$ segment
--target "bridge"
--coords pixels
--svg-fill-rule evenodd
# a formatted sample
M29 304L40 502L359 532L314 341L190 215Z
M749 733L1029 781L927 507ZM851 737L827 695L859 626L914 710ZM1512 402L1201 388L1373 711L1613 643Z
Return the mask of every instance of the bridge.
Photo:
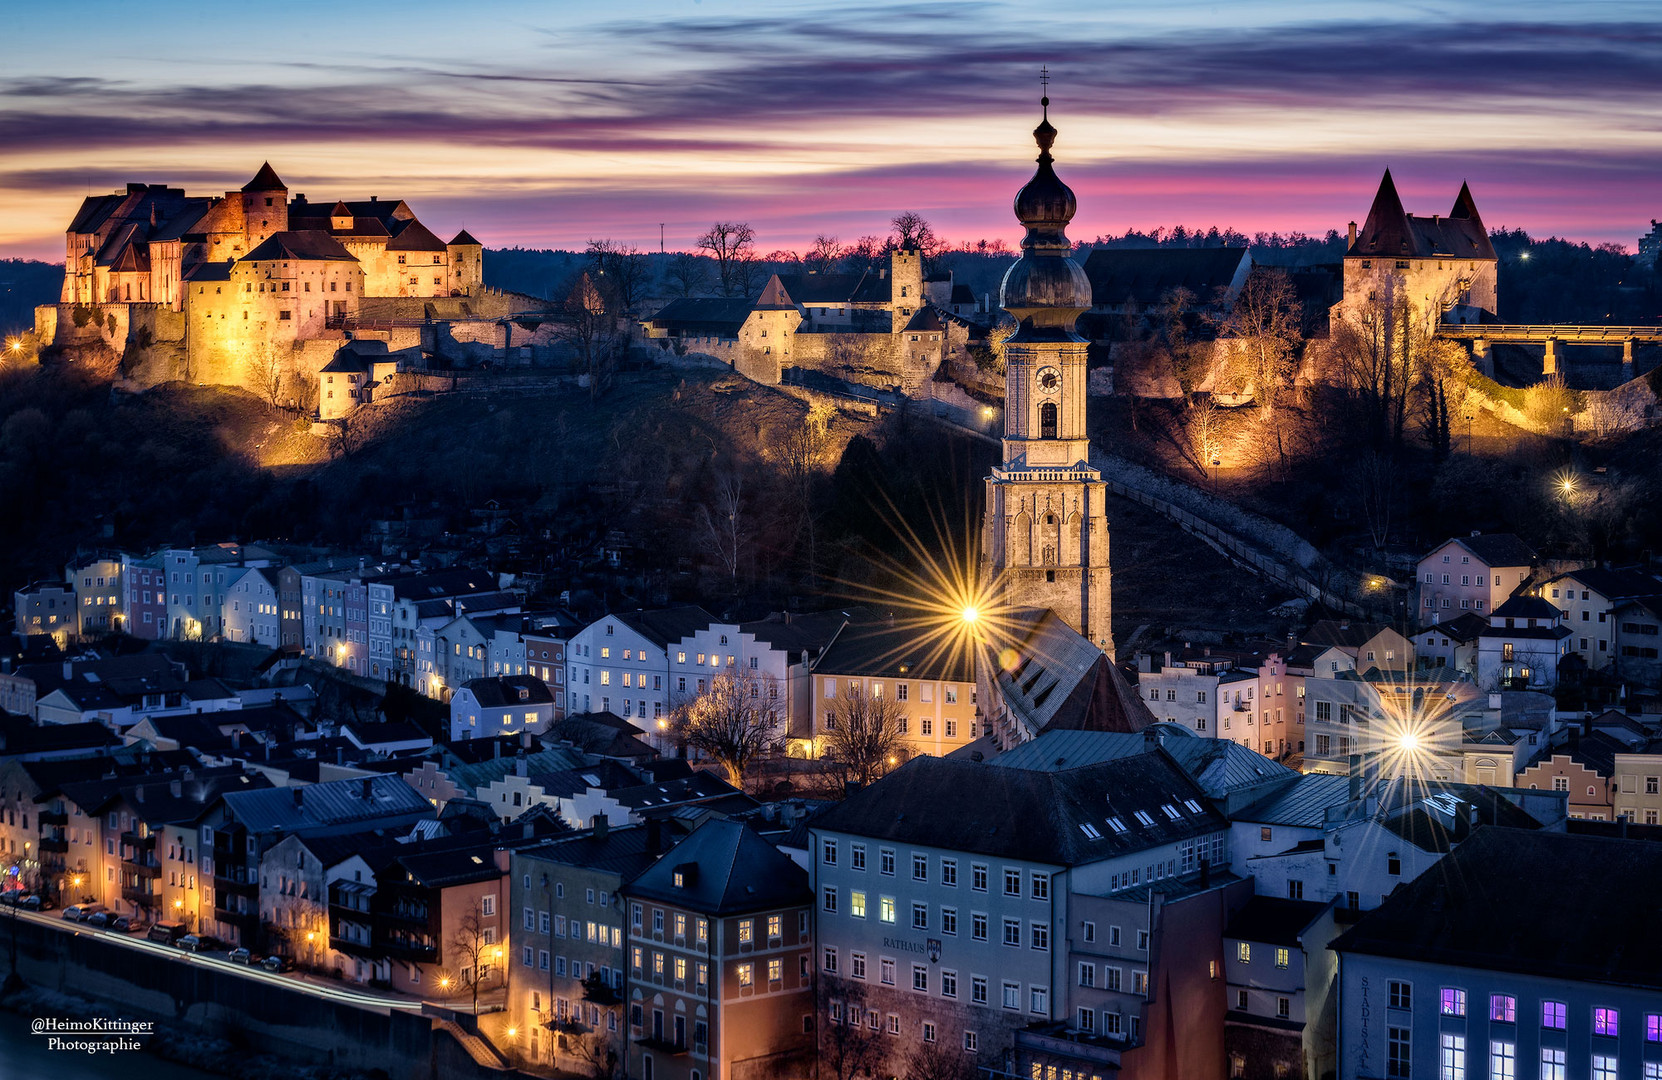
M1622 345L1622 381L1627 381L1634 376L1633 348L1636 342L1662 343L1662 326L1613 326L1557 324L1441 324L1435 335L1446 339L1470 341L1474 362L1487 374L1493 374L1489 348L1496 342L1544 345L1543 376L1560 372L1560 348L1569 345L1598 346Z

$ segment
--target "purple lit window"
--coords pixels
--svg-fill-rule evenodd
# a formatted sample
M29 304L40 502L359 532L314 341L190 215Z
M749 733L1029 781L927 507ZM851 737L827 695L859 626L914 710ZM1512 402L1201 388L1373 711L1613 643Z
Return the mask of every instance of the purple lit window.
M1619 1010L1610 1008L1594 1008L1593 1013L1593 1026L1594 1034L1605 1036L1617 1036L1619 1028Z
M1466 994L1464 990L1455 988L1445 987L1441 989L1441 1014L1447 1016L1462 1017L1466 1016Z
M1510 1023L1515 1022L1516 998L1509 995L1491 995L1491 1021Z
M1646 1041L1653 1042L1662 1042L1662 1014L1646 1014Z
M1566 1006L1564 1002L1546 1001L1542 1003L1542 1027L1546 1028L1563 1030L1566 1026Z

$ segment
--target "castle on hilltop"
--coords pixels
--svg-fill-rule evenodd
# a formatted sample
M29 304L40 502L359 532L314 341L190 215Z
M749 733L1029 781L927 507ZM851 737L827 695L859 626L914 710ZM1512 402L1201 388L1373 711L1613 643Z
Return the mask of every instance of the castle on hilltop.
M482 245L464 230L445 242L424 225L403 200L310 202L289 189L267 162L243 188L217 196L189 196L180 188L136 183L112 194L87 197L67 230L64 283L59 304L37 309L36 328L44 345L82 347L101 342L115 350L129 376L152 382L176 378L215 383L253 384L271 376L254 376L253 369L293 374L296 390L308 385L346 339L345 328L366 298L407 298L416 304L435 298L467 298L482 292ZM133 360L132 352L157 354Z

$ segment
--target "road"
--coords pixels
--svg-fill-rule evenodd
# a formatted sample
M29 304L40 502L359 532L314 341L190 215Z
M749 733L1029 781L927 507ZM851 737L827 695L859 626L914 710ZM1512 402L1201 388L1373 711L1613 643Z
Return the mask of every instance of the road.
M231 963L225 953L190 953L180 949L150 941L141 934L133 935L94 928L63 920L57 911L38 913L5 909L0 915L0 954L4 954L7 942L5 920L16 917L70 934L97 934L118 946L149 952L160 962L213 965L242 977L355 1007L385 1011L419 1012L424 1004L421 1000L306 981L293 974L276 974L259 968Z

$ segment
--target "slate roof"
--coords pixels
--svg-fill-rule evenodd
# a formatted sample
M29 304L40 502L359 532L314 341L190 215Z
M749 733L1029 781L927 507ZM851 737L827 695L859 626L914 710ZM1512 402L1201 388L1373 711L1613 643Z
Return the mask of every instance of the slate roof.
M850 302L859 290L862 282L867 275L863 273L830 273L809 272L805 273L776 275L782 285L796 303L805 306L843 305Z
M94 752L121 745L122 740L101 723L91 721L67 724L37 724L28 718L0 712L0 757L14 757L31 754L61 753L72 750Z
M252 832L261 833L279 829L292 833L412 814L431 814L431 805L398 775L381 775L364 778L354 778L290 788L238 792L226 795L225 804L232 817ZM370 785L369 798L364 797L363 788L366 783Z
M464 228L453 239L449 241L449 246L460 246L464 245L473 246L482 246L480 242L476 239Z
M677 298L662 307L648 320L654 327L689 336L735 338L751 311L751 302L747 299L715 298Z
M922 332L940 333L944 331L945 327L941 319L932 306L926 305L915 312L903 329L903 332L917 333Z
M1156 719L1104 653L1048 609L1013 609L1005 619L1007 636L1016 655L1015 666L998 666L997 688L1010 708L1023 717L1028 728L1034 732L1056 729L1139 731Z
M666 647L710 626L716 619L708 612L698 605L683 605L670 608L614 613L608 616L627 626L660 647Z
M1628 840L1491 827L1479 829L1459 848L1398 889L1330 946L1335 951L1662 991L1662 920L1655 919L1653 906L1634 899L1662 895L1662 845ZM1567 887L1567 883L1597 883L1588 887Z
M1000 767L991 763L921 756L913 759L875 784L856 792L815 820L814 829L1062 866L1090 863L1226 828L1227 820L1207 802L1206 796L1167 753L1156 751L1058 771ZM1144 826L1134 814L1144 811L1154 824ZM1163 811L1168 803L1179 811L1175 820ZM1122 832L1109 824L1112 817L1126 827Z
M1329 906L1323 903L1255 895L1229 919L1224 932L1225 938L1277 946L1299 947L1301 934Z
M976 680L973 659L968 650L944 647L934 626L923 628L903 621L894 625L885 620L853 623L844 626L813 666L816 673L878 677L940 680L972 684Z
M1229 287L1249 253L1245 247L1174 249L1095 248L1085 259L1083 269L1091 284L1093 306L1117 306L1129 301L1139 306L1156 303L1174 288L1187 288L1201 305L1212 303L1217 290Z
M692 910L718 916L812 904L813 894L807 872L744 824L726 819L710 819L695 830L625 888L627 895L661 901ZM682 886L675 885L675 874L682 874Z
M280 179L268 161L264 162L253 178L243 186L242 192L286 191L286 186Z
M861 623L875 621L875 613L861 607L850 607L844 610L831 610L799 614L776 612L763 619L739 624L740 632L753 635L757 640L792 655L793 663L801 655L817 655L827 647L848 622Z
M1349 800L1349 776L1313 773L1298 776L1285 786L1233 814L1235 820L1261 824L1305 828L1322 828L1328 808L1341 805Z
M1474 612L1466 612L1450 620L1438 623L1417 632L1412 637L1419 638L1429 634L1435 634L1447 637L1454 643L1463 644L1475 640L1488 625L1488 619Z
M662 827L657 851L651 850L651 830L645 825L610 827L601 835L591 829L519 852L524 857L616 874L626 880L633 878L657 861L665 847L676 843L683 835L676 823L666 822Z
M473 694L482 708L552 705L554 695L541 679L533 676L491 676L468 681L462 688Z
M1416 258L1446 257L1494 260L1496 256L1467 185L1463 184L1448 217L1421 217L1406 214L1388 168L1364 224L1358 232L1356 242L1346 252L1347 257Z
M411 219L389 240L385 248L390 251L419 251L437 253L448 251L445 243L418 221Z
M516 771L518 762L524 761L527 775L539 772L553 772L576 767L581 764L581 756L565 748L554 748L524 755L523 759L516 755L465 763L459 762L441 766L450 778L466 793L472 794Z
M417 600L440 599L496 590L500 587L494 575L474 569L453 569L424 573L408 573L392 575L379 579L379 583L392 585L396 598Z
M730 784L712 771L695 771L688 775L677 779L658 781L610 791L609 796L623 807L637 811L649 811L724 798L739 792Z
M1547 599L1537 596L1520 595L1511 598L1494 608L1490 616L1491 620L1507 618L1531 618L1555 623L1561 620L1563 612Z
M1148 735L1153 731L1163 736L1160 745L1210 798L1220 798L1232 791L1298 776L1297 772L1233 741L1199 737L1188 728L1159 722L1138 733L1066 730L1050 730L991 759L991 765L1038 770L1076 768L1148 752Z
M796 310L796 305L787 291L783 286L778 275L774 274L769 280L763 289L759 297L752 306L752 310Z
M369 368L356 350L345 347L336 350L330 362L319 369L320 373L368 374Z
M1513 533L1481 533L1473 536L1451 538L1451 542L1458 544L1489 567L1528 567L1533 565L1536 557L1534 551Z
M1591 734L1572 737L1568 742L1559 745L1543 747L1525 767L1531 767L1549 764L1554 756L1563 756L1607 779L1614 775L1615 754L1632 752L1627 744L1603 731L1595 730Z
M242 261L358 261L338 240L326 233L308 230L276 233L242 257Z
M1552 585L1567 580L1572 580L1583 587L1611 600L1624 600L1638 597L1662 595L1662 581L1651 575L1635 569L1612 569L1589 567L1559 575L1548 580L1545 584Z
M1357 649L1380 633L1389 628L1386 624L1344 620L1319 620L1313 625L1304 637L1307 644L1353 650Z

